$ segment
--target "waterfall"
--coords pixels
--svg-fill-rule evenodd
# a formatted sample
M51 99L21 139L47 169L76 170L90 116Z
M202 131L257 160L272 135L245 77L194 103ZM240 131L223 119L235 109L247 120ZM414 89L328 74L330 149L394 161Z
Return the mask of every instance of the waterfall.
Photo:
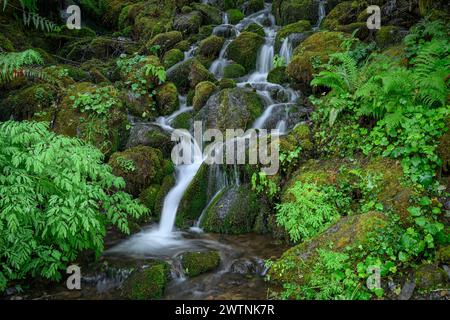
M228 13L224 12L223 15L223 19L222 23L225 25L228 25L229 23L229 17Z
M226 51L228 46L231 42L231 40L226 40L219 54L219 58L214 61L213 62L210 67L209 70L216 78L220 78L223 77L223 72L224 68L228 65L228 61L225 57L226 55Z
M285 63L287 64L290 62L293 52L292 44L288 36L283 40L279 55L284 58Z
M326 15L326 11L325 7L326 3L326 0L319 0L318 11L318 20L315 27L314 26L313 30L318 30L322 22Z

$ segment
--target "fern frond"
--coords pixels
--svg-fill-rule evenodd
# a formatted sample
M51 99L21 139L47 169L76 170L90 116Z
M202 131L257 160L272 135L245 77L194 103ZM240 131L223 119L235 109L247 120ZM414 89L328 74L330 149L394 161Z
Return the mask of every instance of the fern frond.
M40 54L31 49L22 52L0 53L0 83L5 82L11 81L15 77L25 75L27 67L34 65L42 65L44 62Z
M338 74L334 72L330 71L321 71L311 82L312 87L313 86L323 86L331 89L336 91L337 93L344 92L346 88L345 82L344 81L342 77Z

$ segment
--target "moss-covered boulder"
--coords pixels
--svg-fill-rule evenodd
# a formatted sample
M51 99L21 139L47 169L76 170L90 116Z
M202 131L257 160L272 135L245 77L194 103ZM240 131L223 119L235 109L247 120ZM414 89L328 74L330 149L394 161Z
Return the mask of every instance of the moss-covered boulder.
M223 78L219 80L218 84L220 89L226 89L235 88L236 86L236 81L232 79L227 78Z
M54 113L56 109L57 88L47 84L35 84L21 89L11 91L6 97L0 100L0 121L5 121L10 119L11 117L16 120L22 120L31 119L35 116L41 116L45 113L47 121L49 122L53 120Z
M179 49L181 51L188 51L190 47L190 43L189 40L183 40L181 41L175 45L174 49Z
M278 30L276 35L275 42L275 50L278 51L280 50L282 42L286 37L288 37L293 34L300 34L311 30L311 23L307 20L301 20L294 23L284 26Z
M226 78L238 78L243 76L246 74L246 70L245 69L242 65L235 63L225 66L223 71L225 79Z
M423 292L427 292L433 290L445 288L449 288L450 283L449 278L445 270L441 268L436 264L422 264L415 270L414 275L414 280L416 285L416 289Z
M341 44L345 38L345 34L338 32L317 32L310 36L297 47L294 49L294 56L292 60L288 65L286 70L288 75L298 83L308 85L312 79L313 75L316 71L314 67L314 60L324 63L328 60L330 54L337 52L342 51Z
M267 81L273 83L279 84L283 84L289 82L289 78L286 73L286 68L285 66L281 66L275 68L270 71L267 77Z
M208 58L217 58L222 48L224 42L224 38L213 35L212 35L207 38L201 41L199 45L198 52L201 56Z
M227 15L228 15L229 21L232 24L236 24L244 18L244 14L241 10L234 8L226 11Z
M333 31L339 31L341 26L356 22L358 14L364 10L366 12L367 6L366 4L355 1L345 1L338 4L330 11L322 22L322 26L327 29Z
M261 25L253 22L249 24L241 31L246 32L250 32L255 33L259 35L264 37L265 35L264 27Z
M192 112L184 112L182 113L181 113L172 120L171 126L176 129L183 129L190 130L191 127L193 123L193 117Z
M382 26L376 33L375 40L378 46L382 48L386 48L400 43L405 35L406 35L399 27L395 26Z
M180 62L184 59L184 55L182 51L178 49L174 48L166 52L163 57L163 64L166 70L167 69L168 69L179 62Z
M256 194L252 192L249 186L245 185L237 187L236 186L226 189L219 194L207 209L205 217L202 221L201 226L206 232L211 232L229 234L237 234L249 232L253 230L256 218L259 212L260 208Z
M231 89L224 89L210 97L204 107L200 110L196 116L196 120L201 120L207 128L216 128L224 132L228 129L232 128L239 129L245 129L250 127L254 121L261 113L264 108L263 104L259 96L255 92L242 88L233 88Z
M191 58L167 70L167 79L175 84L177 88L181 94L186 94L190 89L194 90L197 84L203 81L214 81L214 76L195 58Z
M151 213L154 213L154 210L158 194L160 190L161 186L157 184L153 184L143 190L142 191L139 195L139 199L147 208L151 210Z
M164 53L165 52L171 49L179 42L183 39L182 33L178 31L170 31L168 32L160 33L147 42L146 46L147 50L154 46L158 46L160 47L160 51Z
M128 121L125 110L124 99L122 93L112 86L106 86L98 85L88 82L81 82L73 85L68 88L63 96L57 113L55 117L53 129L56 133L74 137L78 137L91 143L107 155L117 150L125 144L128 134Z
M156 99L158 111L160 115L170 115L179 108L179 100L178 95L177 88L173 82L167 82L157 88L156 89Z
M162 182L155 199L154 210L154 214L158 216L162 213L162 210L164 205L164 201L168 193L173 187L175 184L175 179L173 175L167 175L167 176L163 178Z
M368 242L370 233L386 226L386 219L383 214L375 212L369 212L364 214L342 217L339 221L324 232L286 251L281 258L274 262L269 271L271 289L276 292L279 290L281 284L288 283L299 286L308 284L313 276L314 265L319 261L319 254L318 250L330 250L330 246L334 252L342 252L351 247L363 246Z
M314 0L274 0L272 7L272 12L276 19L278 25L284 25L288 24L293 23L300 20L308 20L315 24L318 18L318 2Z
M122 286L122 294L126 299L139 300L160 299L170 278L170 268L168 263L162 261L160 262L153 262L149 267L135 271L127 278Z
M121 152L117 152L111 155L108 163L112 168L115 175L123 177L126 183L125 190L133 195L138 196L141 191L153 184L160 184L164 176L170 173L169 169L160 150L145 146L136 146Z
M248 72L255 68L256 62L257 57L259 49L264 43L264 38L256 33L246 32L242 32L238 37L231 42L227 49L227 54L228 58L242 65L246 70Z
M200 82L195 88L195 93L193 99L193 107L195 112L199 111L204 105L207 101L210 96L217 90L217 86L213 83L209 81L203 81L205 82Z
M245 2L244 2L241 7L245 15L249 15L253 13L257 12L264 9L264 0L249 0Z
M220 262L220 257L219 252L214 250L206 251L187 252L182 254L181 260L184 272L188 277L194 277L206 272L211 271L215 269L219 266Z
M218 25L222 23L222 18L220 10L216 7L211 5L200 3L193 3L192 6L193 8L201 13L203 18L203 23L207 24L211 24Z
M192 12L185 14L181 14L177 15L174 19L174 28L179 31L180 31L184 34L193 34L198 32L200 27L202 23L202 14L198 11L192 11Z
M208 165L202 164L197 172L195 176L184 193L179 205L176 218L176 225L179 227L185 227L192 226L195 221L199 218L208 201Z

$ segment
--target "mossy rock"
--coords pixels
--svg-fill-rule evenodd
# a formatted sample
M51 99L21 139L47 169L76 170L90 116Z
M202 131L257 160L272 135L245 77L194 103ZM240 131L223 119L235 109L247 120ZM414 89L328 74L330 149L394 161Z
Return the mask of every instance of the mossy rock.
M175 179L172 173L171 175L167 175L163 180L161 184L161 186L156 196L155 200L154 211L155 215L159 216L161 215L164 203L164 199L165 199L168 193L173 187L175 184Z
M177 88L173 82L167 82L162 85L156 88L156 99L159 115L169 115L178 110L179 106L179 100Z
M193 99L193 107L195 112L198 112L204 105L212 94L217 90L217 86L213 83L209 81L203 81L198 84L195 88L195 93Z
M345 1L338 4L330 11L322 22L321 26L331 31L338 31L341 26L350 24L357 21L357 17L360 12L366 11L367 7L364 3L360 3L356 1Z
M448 288L449 286L448 276L446 272L436 264L422 264L415 270L414 275L415 284L417 289L421 291L428 291L437 289Z
M189 252L183 253L181 259L184 272L188 277L194 277L206 272L212 271L218 267L220 263L220 256L218 251L214 250L204 251Z
M129 278L127 278L122 286L122 294L126 299L139 300L160 299L163 294L170 277L170 268L167 262L153 262L152 265L146 268L134 271Z
M190 130L191 126L192 126L193 120L192 112L183 112L176 117L171 124L172 127L176 129L183 129Z
M256 33L246 32L242 32L239 36L230 43L227 49L228 58L240 64L249 72L255 68L258 53L259 49L264 43L264 38Z
M308 20L312 22L316 22L318 18L318 2L314 0L274 0L272 7L272 13L274 14L276 21L278 25L285 25L296 22L300 20Z
M226 66L223 71L224 73L224 77L227 78L239 78L245 75L246 74L246 70L245 69L242 65L235 63L234 63Z
M295 151L296 147L301 147L302 156L300 156L304 159L311 157L314 149L314 144L312 140L312 136L310 128L307 124L297 124L289 134L281 137L280 140L280 151L286 153Z
M281 66L275 68L270 71L267 77L267 81L272 83L281 84L279 85L289 82L289 78L286 73L286 68L285 66Z
M229 22L232 24L236 24L244 18L244 14L241 10L234 8L226 11L226 14L227 12L229 18Z
M198 11L192 11L192 12L185 14L180 14L175 17L174 20L173 24L175 29L182 32L184 34L193 34L198 32L200 27L202 23L202 14Z
M237 187L231 187L221 192L215 199L207 209L206 214L200 226L207 232L210 232L226 234L238 234L250 232L254 229L255 221L260 209L259 203L255 193L251 191L249 186L244 185Z
M263 37L265 36L265 34L264 27L261 25L253 22L249 24L241 31L244 32L250 32L255 33Z
M0 48L2 51L11 52L15 50L13 43L4 35L1 32L0 34Z
M166 69L168 69L179 62L180 62L184 59L184 55L182 51L178 49L174 48L166 52L163 57L163 64Z
M221 78L218 83L220 90L224 89L228 89L235 88L236 86L236 81L232 79L226 78Z
M161 186L157 184L153 184L143 190L142 191L139 196L140 201L149 209L150 209L152 214L154 213L154 210L158 194L161 188Z
M319 261L318 249L330 250L331 244L334 252L345 252L346 248L351 247L353 248L367 244L371 233L378 230L386 225L386 219L383 214L376 212L367 212L369 213L343 217L337 222L322 233L300 244L295 246L283 253L282 257L273 264L269 271L269 275L271 280L270 285L273 291L277 292L280 284L289 283L300 286L308 283L313 276L312 271L314 270L313 266Z
M288 37L292 34L303 33L311 30L311 23L307 20L301 20L294 23L289 24L280 28L277 32L275 40L275 50L278 51L280 50L282 41L287 37Z
M330 54L342 51L341 45L346 36L340 32L317 32L312 35L302 42L294 51L294 56L288 65L286 70L288 75L297 82L301 84L308 85L317 71L314 67L313 62L315 60L325 63L328 59Z
M450 264L450 245L447 245L440 248L439 249L437 253L437 259L439 263L444 264Z
M128 10L127 18L131 23L135 35L141 40L148 40L160 33L166 32L172 29L173 23L173 14L175 7L175 2L169 1L161 2L157 0L151 0L149 1L143 1L132 4Z
M446 121L446 127L447 129L445 133L440 137L437 149L437 154L442 161L442 165L441 178L446 184L449 189L450 187L450 128L450 117Z
M149 49L153 46L160 46L160 50L163 54L164 53L171 49L179 42L183 39L183 36L181 32L177 31L170 31L168 32L160 33L147 42L146 47L148 49Z
M201 64L199 60L195 58L192 58L178 64L171 68L167 71L167 79L175 84L180 93L184 94L188 93L190 89L194 90L197 84L203 81L215 81L214 76Z
M185 227L192 226L195 221L199 218L208 201L207 197L208 191L208 167L206 164L202 164L195 176L184 193L179 205L176 218L176 225L179 227Z
M27 120L31 119L36 115L43 112L49 112L49 122L51 121L56 110L57 89L51 85L47 84L35 84L30 86L16 90L11 91L6 97L0 100L0 120L3 121L9 120L12 116L14 120Z
M187 40L183 40L179 42L175 45L174 49L178 49L183 52L186 51L188 51L190 47L190 42Z
M226 129L245 129L250 127L254 121L261 113L264 108L263 104L257 93L243 88L234 88L230 89L224 89L210 97L205 105L197 114L195 119L203 121L206 128L215 128L220 130L225 133Z
M117 72L119 77L123 82L127 84L128 88L132 89L133 84L137 84L142 86L142 80L146 80L146 88L152 88L157 87L160 83L159 79L155 76L151 74L146 74L145 69L145 65L152 65L156 67L162 66L161 62L157 56L151 55L141 57L138 61L135 62L135 56L130 55L130 56L121 57L125 66L121 68L118 68ZM125 64L130 62L130 65Z
M216 35L212 35L207 38L201 41L199 45L198 52L201 55L208 58L217 58L222 48L224 41L225 40L221 37L215 36Z
M207 24L211 24L218 25L222 23L222 19L220 10L214 6L206 4L200 3L193 3L192 6L193 8L201 13L203 17L203 22Z
M53 129L56 133L79 138L91 143L102 151L105 155L109 155L125 145L129 130L128 126L129 124L125 110L124 98L121 92L112 86L97 85L89 82L81 82L68 87L65 94L62 98L58 111L55 118ZM87 112L74 107L74 101L81 95L85 95L96 94L100 90L108 92L101 97L102 101L107 102L110 106L107 112L101 115L91 111Z
M126 185L125 190L135 196L139 196L141 191L153 184L160 184L165 175L168 174L165 162L161 151L157 149L146 146L136 146L121 152L117 152L111 155L108 164L112 167L114 175L124 178Z
M243 11L245 15L249 15L253 13L255 13L264 9L264 0L248 0L241 6Z
M382 26L376 33L375 40L378 46L382 48L386 48L398 44L402 41L404 35L399 27L395 26Z

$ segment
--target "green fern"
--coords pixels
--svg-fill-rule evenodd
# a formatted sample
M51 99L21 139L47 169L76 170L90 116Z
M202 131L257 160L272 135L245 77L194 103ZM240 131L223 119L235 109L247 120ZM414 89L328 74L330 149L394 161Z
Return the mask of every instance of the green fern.
M24 76L35 77L42 77L42 74L36 69L31 66L36 65L42 65L44 62L40 54L32 49L29 49L22 52L0 53L0 84L5 83L10 81L16 77Z

